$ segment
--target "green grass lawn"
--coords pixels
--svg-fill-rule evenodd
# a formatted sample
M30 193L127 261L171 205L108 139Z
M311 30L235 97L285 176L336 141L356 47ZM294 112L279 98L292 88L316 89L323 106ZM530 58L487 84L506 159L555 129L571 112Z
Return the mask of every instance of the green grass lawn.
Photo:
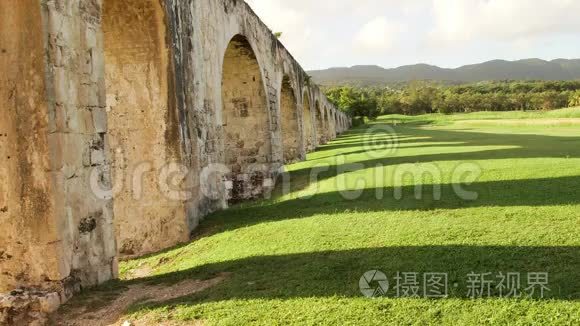
M309 155L308 160L287 167L290 180L290 191L276 190L272 199L245 204L209 216L202 224L197 238L192 243L155 255L121 264L122 280L103 287L100 292L116 291L127 285L143 283L174 283L186 279L208 279L226 271L230 275L222 283L193 295L155 304L143 302L130 308L127 319L147 318L156 321L200 321L207 324L353 324L546 324L579 325L580 319L580 126L464 125L462 121L472 119L496 119L500 117L479 114L450 116L431 115L413 118L385 116L367 126L354 129ZM468 273L521 272L521 288L527 287L528 272L547 272L549 276L547 298L503 298L494 290L489 297L473 299L468 296ZM396 298L394 276L397 272L448 273L447 299ZM381 270L389 277L390 287L385 297L368 299L359 291L359 279L368 270ZM373 139L381 141L389 148L365 146L369 128L381 129L396 120L395 135L376 134ZM480 169L476 179L457 180L455 176L460 166ZM151 275L145 278L130 280L135 269L149 268ZM478 198L462 199L456 190L457 186L476 194ZM316 182L311 182L311 172L314 167L321 170ZM532 118L509 112L500 118ZM414 195L418 184L423 185L420 199ZM407 171L407 177L392 177L398 171ZM433 195L440 188L440 200ZM424 281L420 276L420 295ZM401 199L394 198L399 190ZM422 175L425 170L434 172Z
M384 118L388 118L392 120L413 121L429 121L430 123L442 125L443 124L449 124L455 122L462 122L476 120L498 120L507 119L532 120L565 119L580 119L580 107L574 107L548 111L508 111L460 113L449 115L435 113L412 117L400 115L392 115Z

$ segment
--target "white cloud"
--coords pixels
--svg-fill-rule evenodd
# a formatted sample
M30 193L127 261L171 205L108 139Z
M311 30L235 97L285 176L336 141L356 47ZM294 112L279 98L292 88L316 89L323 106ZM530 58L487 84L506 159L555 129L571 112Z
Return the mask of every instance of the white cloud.
M580 1L573 0L442 0L433 0L433 16L436 23L430 35L432 41L439 42L461 43L467 41L482 41L486 40L501 41L516 41L559 33L576 33L580 25L580 21L577 16L580 11Z
M361 28L355 36L354 43L355 48L365 51L380 51L382 52L393 48L396 42L399 38L399 36L403 29L401 25L395 22L391 22L385 17L377 17L368 22L363 26Z
M281 41L300 62L307 60L307 52L314 44L313 29L309 24L307 6L304 6L302 10L295 6L289 6L290 2L283 0L247 0L248 3L270 29L274 32L282 32Z
M314 69L362 64L377 64L387 67L424 62L450 67L498 58L513 59L531 57L549 58L578 56L580 52L580 21L577 17L580 12L580 0L355 0L247 0L258 15L274 32L282 32L281 41L306 69Z

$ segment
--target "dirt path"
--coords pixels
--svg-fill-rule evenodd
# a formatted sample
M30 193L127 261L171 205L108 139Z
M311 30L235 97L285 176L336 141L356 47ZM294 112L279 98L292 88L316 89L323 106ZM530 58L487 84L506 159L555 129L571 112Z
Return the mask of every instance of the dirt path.
M207 280L186 280L171 286L163 285L147 285L143 284L130 286L114 300L96 310L91 310L90 302L82 306L69 309L64 312L60 311L51 317L51 324L55 325L76 326L93 326L124 325L150 325L151 323L145 320L129 321L123 318L124 314L130 306L138 302L157 303L167 301L196 293L212 287L224 281L229 275L224 273L215 278ZM163 325L178 325L175 323L169 323Z

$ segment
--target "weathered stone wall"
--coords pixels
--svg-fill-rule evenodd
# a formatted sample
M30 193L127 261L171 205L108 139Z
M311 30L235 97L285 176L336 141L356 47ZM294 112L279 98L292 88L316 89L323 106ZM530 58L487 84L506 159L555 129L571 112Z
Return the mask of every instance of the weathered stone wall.
M287 75L282 80L281 95L281 101L280 105L281 109L281 124L284 155L284 162L287 163L293 162L301 159L303 150L303 138L306 138L301 131L299 115L298 104L293 88Z
M231 184L230 200L237 201L255 198L261 194L264 178L271 178L267 165L272 159L272 146L270 134L270 116L260 68L252 48L244 36L236 35L229 44L225 53L222 72L221 97L223 102L222 123L225 164L230 171L227 175L227 179Z
M53 291L59 301L64 300L74 291L95 285L116 277L116 254L113 224L112 199L92 196L89 185L92 173L96 181L104 183L108 182L108 165L105 102L103 82L104 61L101 55L100 20L99 6L94 2L21 0L5 0L0 3L0 106L3 116L0 120L0 138L2 190L0 194L0 292L22 287ZM3 312L12 310L9 303L18 301L2 296L0 321L12 322ZM32 296L17 292L18 297L28 298Z
M280 42L242 0L3 0L0 4L0 102L4 118L0 120L0 176L5 180L0 186L0 293L23 286L53 291L64 299L73 291L115 278L117 253L138 255L163 249L186 240L204 215L225 208L233 193L237 199L252 198L271 187L284 162L303 159L307 153L349 127L350 122L345 115L337 111Z
M0 292L11 290L19 286L33 284L46 286L46 280L59 280L61 276L57 252L61 249L55 243L58 239L52 193L55 189L51 181L50 165L48 105L44 91L46 87L44 76L45 72L43 25L40 2L13 0L0 2L0 77L0 107L2 111L0 122L0 212L1 231L0 236Z
M331 118L331 114L330 110L328 106L324 106L324 127L323 127L325 131L327 141L330 140L334 139L336 135L334 134L333 129L333 123Z
M103 0L102 15L102 26L104 37L104 45L107 99L108 135L111 151L113 179L115 184L114 203L115 225L119 252L124 255L144 254L174 245L188 240L190 231L186 218L183 200L168 193L159 184L166 181L159 176L171 167L171 163L180 163L181 147L173 96L172 81L168 75L172 73L171 52L167 44L167 29L165 9L158 0Z
M105 104L103 43L100 27L101 12L97 1L47 0L41 1L45 28L44 36L45 40L46 82L45 96L48 100L49 128L48 133L53 190L51 194L54 202L55 231L58 235L61 271L60 279L72 278L80 286L89 287L116 277L116 247L113 224L113 198L94 196L90 188L91 178L105 184L110 181L108 171L109 163Z
M6 179L8 202L14 205L7 206L7 216L1 223L13 226L13 232L6 232L10 238L8 246L16 244L21 251L10 256L31 261L20 266L25 272L13 277L24 284L44 287L44 283L60 282L66 278L73 278L81 285L89 286L114 277L113 269L115 250L112 222L112 200L92 197L88 187L91 171L107 164L104 117L104 93L101 87L103 61L97 50L102 47L98 33L99 12L88 4L80 5L65 1L53 2L7 0L2 2L2 74L2 108L7 110L5 123L8 155L3 157ZM3 270L11 264L2 261Z
M304 143L304 150L308 152L314 150L316 146L316 140L314 131L315 127L313 118L314 114L311 106L310 95L306 90L303 94L303 119L302 124L304 132L303 131Z
M321 145L326 144L327 140L327 132L325 126L325 116L324 107L320 105L319 101L317 100L315 105L314 114L315 112L316 129L317 141L317 145Z
M332 139L336 138L338 132L337 129L336 112L333 110L329 110L330 114L329 119L330 123L329 128L330 132L330 136Z
M307 75L283 46L243 1L224 0L214 1L194 1L191 7L179 6L181 10L179 17L189 17L194 25L181 48L192 47L186 70L191 73L193 88L193 104L188 105L196 118L192 121L198 128L197 136L198 151L196 157L200 158L199 168L203 169L215 163L225 162L227 153L227 141L224 137L223 127L224 123L224 109L231 105L221 95L222 72L224 68L224 55L232 39L237 35L243 36L253 51L260 68L269 117L269 129L271 148L271 156L267 169L274 174L284 163L283 128L280 99L282 80L286 74L295 93L298 110L300 136L300 158L305 157L304 134L308 129L304 128L303 107L303 90L312 97L310 104L317 102L335 110L322 93L315 85L310 85ZM212 205L208 195L201 194L200 203L208 203L199 207L209 211L220 207L219 200ZM323 124L318 124L312 130L315 135L320 135L322 139L314 145L326 142L328 137ZM209 187L206 183L203 187L219 189L219 184ZM220 182L219 178L214 178L213 182ZM316 121L313 114L311 121ZM219 197L219 193L212 196Z

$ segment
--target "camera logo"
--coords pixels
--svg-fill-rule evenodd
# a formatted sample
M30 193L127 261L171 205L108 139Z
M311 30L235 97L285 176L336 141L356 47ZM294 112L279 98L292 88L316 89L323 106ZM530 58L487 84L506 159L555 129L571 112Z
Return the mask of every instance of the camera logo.
M359 287L361 292L365 297L372 298L380 297L385 296L389 288L389 284L386 276L383 272L376 270L371 270L363 274L359 281Z

